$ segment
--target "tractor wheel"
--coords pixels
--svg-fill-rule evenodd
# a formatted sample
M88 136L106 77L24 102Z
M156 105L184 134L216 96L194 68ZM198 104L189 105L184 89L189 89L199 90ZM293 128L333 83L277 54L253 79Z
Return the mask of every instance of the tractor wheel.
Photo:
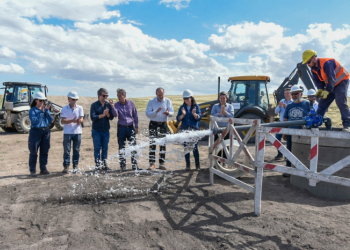
M57 115L55 118L54 122L55 126L58 130L63 130L63 128L62 119L60 115Z
M222 172L235 178L237 178L243 176L246 172L239 169L233 166L230 166L225 164L218 161L215 161L215 163L214 167ZM223 152L224 152L222 144L220 144L216 147L218 148L215 150L216 155L221 156L223 156ZM229 151L230 140L228 138L226 141L225 139L225 144L228 150Z
M31 123L30 119L29 118L29 111L24 111L20 113L19 113L16 118L14 126L15 126L16 130L20 133L25 134L23 133L27 133L30 131Z
M13 127L7 128L9 127L2 127L2 129L6 132L10 133L15 132L17 132L16 128L12 126Z
M49 129L52 130L50 129L54 128L55 124L53 121L51 124L50 122Z
M209 129L209 125L205 122L204 121L200 121L199 124L200 130L207 130ZM201 137L200 141L208 141L209 137L210 136L206 136L202 138Z
M262 124L263 122L264 124L264 120L259 115L251 113L246 113L248 114L244 114L238 118L247 119L260 119ZM255 133L256 135L255 131L248 141L248 143L255 143ZM248 130L246 131L239 131L239 135L241 136L242 140L243 140L245 136L248 132ZM235 124L235 126L240 126L237 124Z

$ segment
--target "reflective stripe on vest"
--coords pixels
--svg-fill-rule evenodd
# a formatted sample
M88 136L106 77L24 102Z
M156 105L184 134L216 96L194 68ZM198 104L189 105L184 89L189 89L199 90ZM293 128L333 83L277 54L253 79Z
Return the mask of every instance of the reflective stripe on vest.
M317 75L320 80L325 82L327 86L328 82L328 80L327 76L324 71L324 65L327 61L332 60L334 60L336 64L335 75L336 79L335 80L335 84L334 86L338 85L341 81L345 79L349 79L349 73L345 70L341 64L334 59L330 58L319 58L319 62L321 69L321 75L319 75L317 71L313 70L312 71ZM337 75L337 74L341 74L342 75Z

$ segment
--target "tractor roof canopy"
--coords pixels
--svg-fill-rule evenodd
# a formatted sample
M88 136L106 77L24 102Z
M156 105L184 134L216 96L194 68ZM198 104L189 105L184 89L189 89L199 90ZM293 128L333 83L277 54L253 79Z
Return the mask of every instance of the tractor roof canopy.
M3 82L3 85L6 86L11 86L20 85L24 85L39 86L45 86L40 83L26 82Z
M266 76L236 76L235 77L231 77L227 80L229 81L233 81L246 80L261 80L265 81L270 82L270 77Z

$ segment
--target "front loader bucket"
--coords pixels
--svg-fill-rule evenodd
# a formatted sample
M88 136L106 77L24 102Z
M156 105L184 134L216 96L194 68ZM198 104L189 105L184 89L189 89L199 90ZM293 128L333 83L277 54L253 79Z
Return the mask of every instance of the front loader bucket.
M91 123L90 119L89 114L84 114L83 122L82 127L91 127L92 126Z

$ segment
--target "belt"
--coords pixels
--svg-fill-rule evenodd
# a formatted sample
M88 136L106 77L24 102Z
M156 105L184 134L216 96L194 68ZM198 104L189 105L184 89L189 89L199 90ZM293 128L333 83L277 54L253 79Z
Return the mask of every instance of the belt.
M150 123L157 124L161 125L162 123L162 125L168 123L166 122L160 122L154 121L150 121Z
M118 124L118 127L133 128L133 125L124 125Z
M49 129L49 126L45 127L39 127L41 128L35 127L34 127L30 129L41 130L45 130Z

